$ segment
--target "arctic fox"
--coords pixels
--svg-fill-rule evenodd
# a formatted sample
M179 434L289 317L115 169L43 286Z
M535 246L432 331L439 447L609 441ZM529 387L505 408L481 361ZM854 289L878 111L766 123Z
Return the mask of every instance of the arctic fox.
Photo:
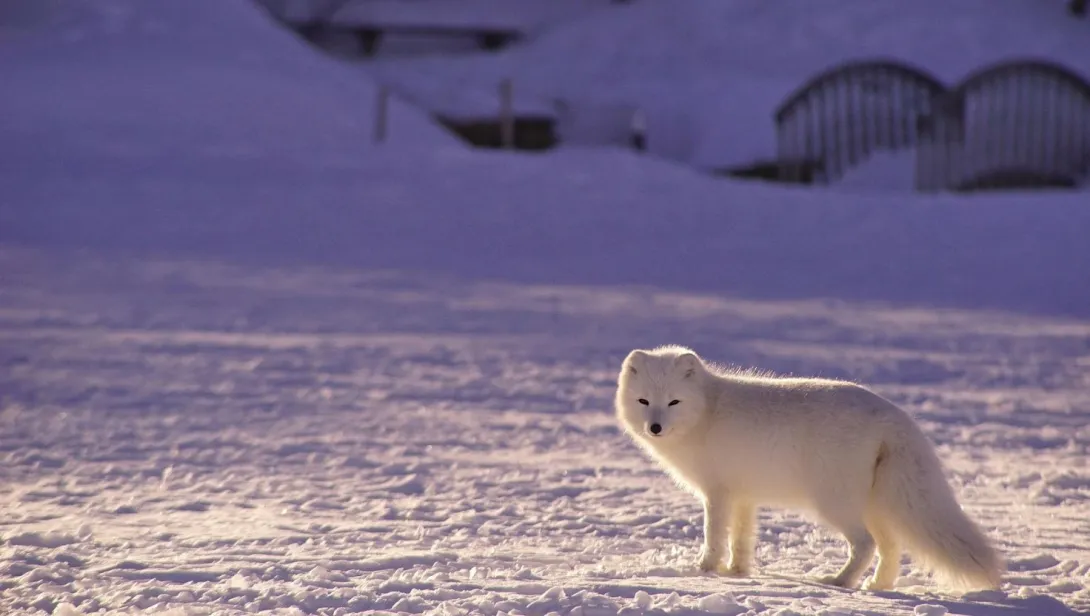
M698 565L701 570L737 575L751 573L757 505L776 505L810 510L846 537L851 555L838 574L821 581L841 587L855 588L877 550L879 563L864 588L874 590L891 589L899 574L901 551L905 549L955 587L996 588L1004 566L987 538L960 508L930 442L908 414L884 398L854 383L808 378L774 378L726 371L707 364L688 348L667 345L653 350L633 350L622 363L615 403L617 415L626 432L682 485L697 495L704 505L704 542ZM721 566L729 535L729 565Z

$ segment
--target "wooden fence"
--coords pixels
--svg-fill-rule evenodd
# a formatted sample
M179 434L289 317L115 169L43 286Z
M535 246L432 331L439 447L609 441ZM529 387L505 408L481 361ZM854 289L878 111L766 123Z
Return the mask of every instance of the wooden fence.
M817 75L784 100L775 113L780 180L803 182L803 170L818 170L807 175L816 183L831 183L876 152L916 148L916 183L918 190L974 190L992 188L1078 185L1090 175L1090 84L1077 73L1054 62L1034 59L1002 62L974 72L950 89L928 72L895 60L882 59L844 63Z

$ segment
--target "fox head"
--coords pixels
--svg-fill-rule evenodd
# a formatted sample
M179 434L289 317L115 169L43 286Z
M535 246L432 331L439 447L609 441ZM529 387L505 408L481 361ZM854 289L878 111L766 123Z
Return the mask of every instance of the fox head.
M624 360L619 376L615 404L617 415L623 427L632 435L652 442L661 439L665 441L685 435L698 425L706 412L704 381L707 374L704 364L696 354L687 348L671 346L650 350L634 350Z

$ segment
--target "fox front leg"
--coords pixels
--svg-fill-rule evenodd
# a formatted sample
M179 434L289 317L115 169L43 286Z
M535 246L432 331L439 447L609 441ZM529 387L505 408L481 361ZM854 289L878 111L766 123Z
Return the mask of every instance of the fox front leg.
M703 572L717 571L724 557L730 513L730 507L729 500L725 494L711 493L704 496L704 541L697 566Z

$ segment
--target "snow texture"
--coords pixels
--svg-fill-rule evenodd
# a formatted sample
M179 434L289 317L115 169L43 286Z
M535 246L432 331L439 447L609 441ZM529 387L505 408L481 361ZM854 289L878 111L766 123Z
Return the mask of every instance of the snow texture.
M540 82L551 93L615 98L605 81L592 93L595 70L649 97L670 82L676 105L717 78L724 84L790 82L839 55L913 47L932 69L960 73L1000 47L1071 58L1079 48L1061 5L1029 11L1027 2L958 3L920 35L931 1L893 10L857 2L798 2L793 12L756 2L637 3L599 9L498 57L391 60L356 69L309 49L243 0L9 0L0 7L0 424L0 614L473 614L576 615L650 614L1066 616L1090 611L1090 241L1086 192L921 197L891 188L898 160L879 160L841 189L780 188L717 179L662 159L609 150L569 148L543 155L485 154L466 150L411 106L394 103L388 144L370 144L374 74L465 67L486 78L496 62L566 56L570 81ZM701 510L620 433L610 409L616 371L630 348L683 343L712 359L784 373L859 379L913 412L942 455L962 504L997 543L1010 565L1001 590L957 595L938 587L907 559L896 592L845 591L815 583L846 557L839 539L792 511L762 510L755 577L737 580L696 573ZM748 69L727 51L748 46L773 54ZM738 152L765 147L756 131L738 134ZM791 33L773 50L773 23ZM617 46L641 32L641 45Z

